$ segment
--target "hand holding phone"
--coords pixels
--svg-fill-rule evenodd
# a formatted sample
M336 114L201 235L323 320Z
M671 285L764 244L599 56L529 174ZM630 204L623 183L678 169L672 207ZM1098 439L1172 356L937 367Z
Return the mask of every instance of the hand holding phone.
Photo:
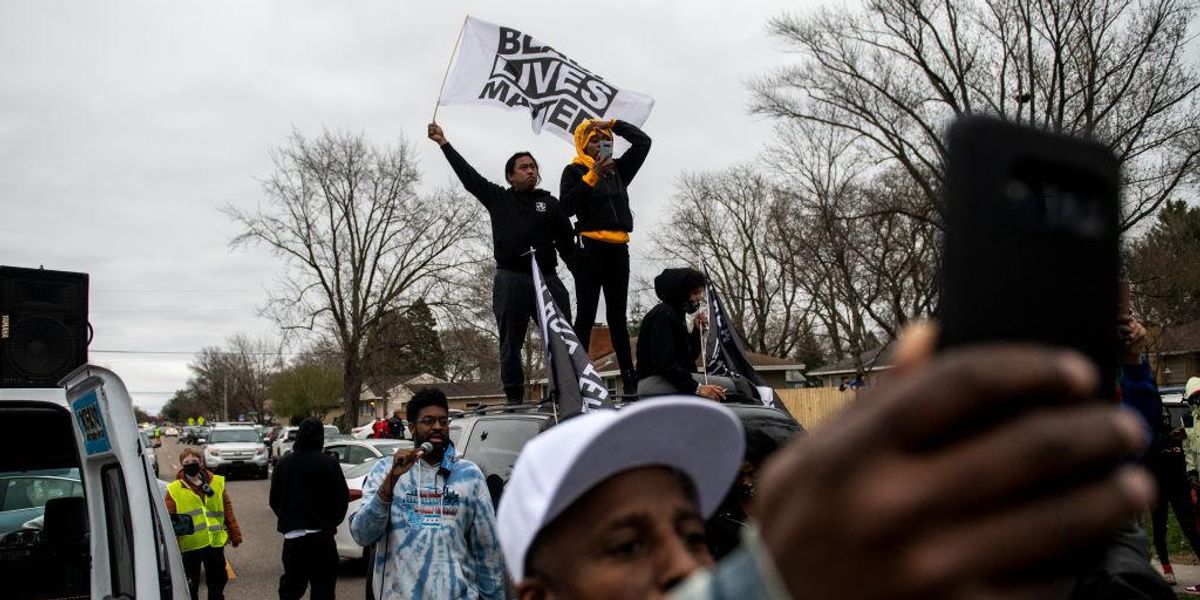
M610 138L606 140L601 140L600 142L597 161L602 161L606 159L612 159L613 153L613 142Z

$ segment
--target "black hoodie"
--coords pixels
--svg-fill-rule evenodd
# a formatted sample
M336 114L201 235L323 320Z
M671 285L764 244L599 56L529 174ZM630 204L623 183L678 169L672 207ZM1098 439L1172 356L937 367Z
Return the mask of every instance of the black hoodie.
M349 500L349 493L345 478L337 460L323 453L324 439L324 427L318 420L310 418L300 424L292 452L279 461L272 476L269 503L278 518L277 530L282 533L298 530L318 530L332 535L345 516Z
M639 380L656 375L664 377L682 393L695 393L699 385L690 375L696 372L695 362L700 353L700 336L698 328L689 335L686 325L686 314L683 307L692 291L697 287L703 287L703 280L696 281L697 272L692 269L665 269L655 280L655 291L661 302L649 311L642 320L636 350L637 375Z
M531 265L527 253L531 247L535 248L539 268L545 273L554 274L557 263L556 248L570 268L574 253L574 233L569 220L556 199L547 191L540 189L522 192L511 187L505 188L491 182L479 174L450 144L441 145L443 153L466 190L481 202L490 216L494 258L498 268L525 273L531 273Z

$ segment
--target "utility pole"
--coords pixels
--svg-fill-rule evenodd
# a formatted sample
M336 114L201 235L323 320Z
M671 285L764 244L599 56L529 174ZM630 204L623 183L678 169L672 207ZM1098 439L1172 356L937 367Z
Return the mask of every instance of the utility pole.
M229 420L228 415L227 382L227 378L223 377L223 395L222 399L223 403L223 421L228 422Z

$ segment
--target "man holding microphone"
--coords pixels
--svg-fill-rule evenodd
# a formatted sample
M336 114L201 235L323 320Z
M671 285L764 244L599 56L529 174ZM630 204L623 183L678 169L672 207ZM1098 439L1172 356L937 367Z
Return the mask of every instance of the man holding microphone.
M441 598L504 599L503 562L496 533L496 521L493 505L481 470L472 462L458 458L448 436L448 403L442 391L428 388L418 391L405 407L416 448L397 451L391 460L378 460L364 481L362 507L351 517L350 532L356 542L364 546L373 545L373 595L378 600Z

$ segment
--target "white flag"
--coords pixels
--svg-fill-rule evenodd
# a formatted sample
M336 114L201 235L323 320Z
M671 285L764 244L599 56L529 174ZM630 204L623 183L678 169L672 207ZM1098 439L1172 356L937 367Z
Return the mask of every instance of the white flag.
M562 53L522 32L469 17L465 24L457 60L439 98L439 104L482 104L531 113L533 130L538 133L546 130L572 143L575 127L585 119L619 119L642 127L653 107L654 100L646 95L619 88L575 62Z

